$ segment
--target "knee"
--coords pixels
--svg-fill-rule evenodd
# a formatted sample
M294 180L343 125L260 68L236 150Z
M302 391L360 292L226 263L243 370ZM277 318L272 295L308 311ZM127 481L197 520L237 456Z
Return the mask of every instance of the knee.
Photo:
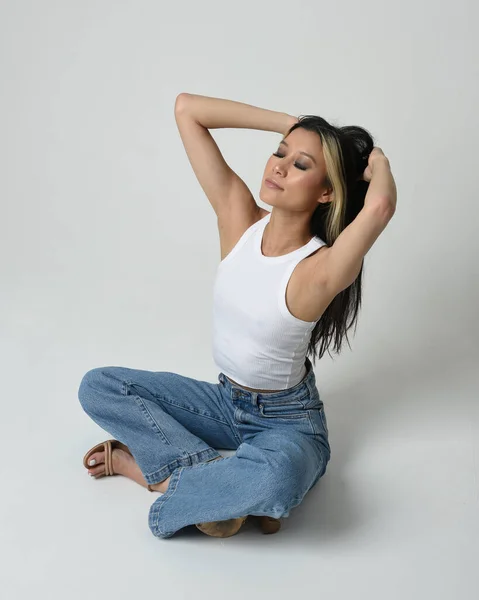
M109 385L111 385L111 371L112 367L100 367L89 370L83 377L80 383L78 391L78 398L82 407L87 414L98 412L98 409L101 404L101 399L105 394Z

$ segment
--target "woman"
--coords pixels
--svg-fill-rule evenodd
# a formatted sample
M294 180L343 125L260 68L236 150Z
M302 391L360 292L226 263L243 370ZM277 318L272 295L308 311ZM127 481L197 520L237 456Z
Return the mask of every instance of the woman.
M258 517L265 533L279 530L279 518L288 516L325 472L331 453L326 416L308 355L321 358L330 345L339 353L344 336L357 318L361 300L361 280L364 257L396 211L396 188L388 160L367 131L359 127L336 127L317 116L296 117L229 100L182 93L176 99L175 118L190 163L217 216L222 254L214 285L213 358L220 371L215 384L167 372L154 372L114 366L93 369L85 374L79 387L79 400L88 415L115 438L90 449L83 461L93 478L120 473L152 491L162 492L149 510L149 526L154 535L167 539L180 529L192 524L208 535L227 537L238 532L249 515ZM208 129L230 127L275 131L284 136L266 165L259 198L272 207L271 213L259 207L245 184L225 161ZM214 448L236 449L234 456L223 457Z

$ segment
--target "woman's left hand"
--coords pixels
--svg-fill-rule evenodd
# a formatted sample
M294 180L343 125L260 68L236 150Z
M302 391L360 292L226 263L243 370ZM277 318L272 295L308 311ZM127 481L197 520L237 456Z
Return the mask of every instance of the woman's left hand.
M378 159L378 158L383 159L387 159L380 147L374 147L370 154L368 158L368 164L361 178L365 181L370 182L372 177L372 170L374 161Z

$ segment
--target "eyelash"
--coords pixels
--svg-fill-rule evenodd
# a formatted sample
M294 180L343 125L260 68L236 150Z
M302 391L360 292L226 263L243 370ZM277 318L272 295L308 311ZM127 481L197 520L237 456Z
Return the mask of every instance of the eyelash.
M302 170L307 170L307 167L305 167L301 165L298 163L294 163L294 166L299 169ZM283 159L284 155L282 156L278 153L273 153L273 156L276 156Z

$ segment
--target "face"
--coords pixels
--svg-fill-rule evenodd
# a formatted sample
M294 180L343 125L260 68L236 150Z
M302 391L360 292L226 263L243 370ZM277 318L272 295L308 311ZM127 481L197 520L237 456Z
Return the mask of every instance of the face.
M318 202L327 202L331 200L331 190L324 185L326 171L321 140L317 133L298 127L279 143L274 153L267 162L259 195L262 201L269 205L300 210L315 210ZM265 183L268 178L280 185L282 189L270 187Z

